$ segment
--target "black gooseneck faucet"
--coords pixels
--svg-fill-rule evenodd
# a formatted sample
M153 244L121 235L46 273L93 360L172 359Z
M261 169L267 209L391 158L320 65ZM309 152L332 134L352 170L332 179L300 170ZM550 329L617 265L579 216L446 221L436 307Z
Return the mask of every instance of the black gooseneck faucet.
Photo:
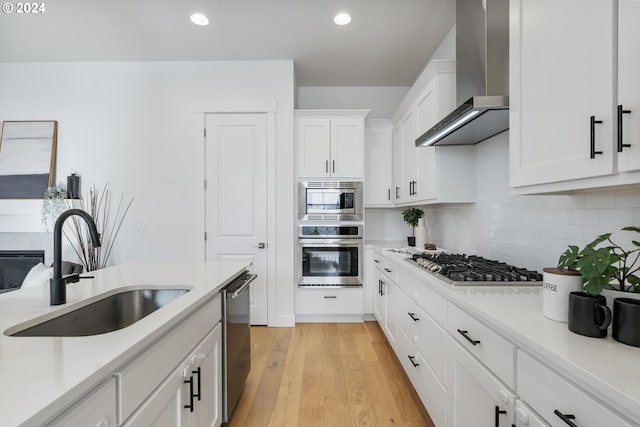
M84 219L88 226L94 247L98 247L101 245L100 236L94 221L88 213L79 209L69 209L61 214L56 221L54 228L54 250L53 277L50 281L50 305L54 306L66 303L66 284L77 282L80 278L78 274L70 274L63 277L61 272L62 256L62 228L65 221L68 217L75 215L79 216Z

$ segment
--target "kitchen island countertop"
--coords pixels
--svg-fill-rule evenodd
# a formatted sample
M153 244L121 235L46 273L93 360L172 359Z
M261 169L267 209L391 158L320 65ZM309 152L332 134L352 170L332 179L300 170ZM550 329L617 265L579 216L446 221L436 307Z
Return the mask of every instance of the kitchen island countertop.
M40 426L82 396L112 372L128 362L135 355L156 342L213 296L236 276L248 267L249 260L226 260L224 261L160 263L139 263L123 264L92 272L94 278L67 285L67 302L64 306L49 306L49 285L37 286L0 295L0 426ZM141 287L161 288L165 287L190 288L189 292L130 326L120 330L99 335L83 337L13 337L5 335L6 330L15 331L15 325L23 324L28 327L34 318L53 317L87 304L98 296Z

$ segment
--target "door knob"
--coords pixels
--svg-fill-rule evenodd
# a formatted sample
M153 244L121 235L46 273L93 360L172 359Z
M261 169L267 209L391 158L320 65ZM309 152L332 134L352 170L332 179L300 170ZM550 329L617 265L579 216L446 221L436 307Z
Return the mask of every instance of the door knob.
M252 247L260 249L265 249L266 247L266 243L262 242L258 243L258 245L252 245Z

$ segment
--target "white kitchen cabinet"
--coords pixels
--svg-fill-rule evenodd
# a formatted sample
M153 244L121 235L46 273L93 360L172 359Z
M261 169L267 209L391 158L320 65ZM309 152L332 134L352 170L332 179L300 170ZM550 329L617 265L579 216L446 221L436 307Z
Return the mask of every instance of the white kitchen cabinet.
M211 425L215 419L221 421L221 326L221 296L217 295L175 329L147 350L138 356L116 373L118 389L119 424L139 425L146 422L153 423L157 413L165 413L167 419L175 420L176 425L186 425L193 416L188 414L184 407L189 397L184 381L193 376L187 366L192 366L194 371L201 365L201 386L203 403L197 416L207 418L206 425ZM215 326L215 331L210 333Z
M391 206L393 202L393 170L391 161L393 150L393 124L388 120L367 120L365 130L365 174L364 197L365 207L380 207Z
M636 184L640 183L640 88L635 71L639 65L640 33L637 23L640 18L640 6L637 0L563 0L560 9L558 3L550 0L510 0L510 184L514 194L556 193Z
M116 427L116 382L115 378L111 378L104 383L98 386L79 402L48 425L52 427L71 427L76 426L99 427Z
M524 401L544 419L553 426L564 426L568 425L563 417L581 427L628 427L632 425L569 382L524 351L518 349L517 356L517 373L518 395Z
M613 108L614 0L562 0L562 8L554 0L511 0L510 49L510 157L511 186L516 187L612 174L614 170L613 136L614 132Z
M393 157L395 186L394 203L398 206L404 206L422 204L468 202L475 200L475 148L471 146L445 147L415 147L415 139L455 109L455 61L432 61L425 69L392 117L394 123L393 144Z
M379 259L380 263L376 264L377 276L377 292L375 296L375 311L376 317L391 346L395 348L397 328L397 314L396 301L398 289L394 281L397 274L394 267L382 259Z
M220 322L192 353L179 365L125 423L124 427L145 426L164 426L168 427L185 426L191 427L208 426L220 426L222 422L221 369L222 365L221 354L222 327ZM190 381L194 382L193 394L191 394Z
M360 322L363 320L364 308L364 294L363 287L326 289L326 288L315 289L312 287L306 288L298 288L296 294L296 321L301 322L320 322L324 321L333 322L344 322L353 321Z
M640 0L618 0L618 101L616 111L617 119L620 123L622 133L621 138L616 144L618 152L618 170L624 172L640 170L640 81L637 70L640 69L640 25Z
M295 110L295 122L298 165L298 178L329 178L363 179L364 171L364 121L369 110L325 110Z
M487 369L453 338L449 337L447 349L449 357L448 370L448 427L466 427L470 426L479 427L508 427L514 423L515 395Z

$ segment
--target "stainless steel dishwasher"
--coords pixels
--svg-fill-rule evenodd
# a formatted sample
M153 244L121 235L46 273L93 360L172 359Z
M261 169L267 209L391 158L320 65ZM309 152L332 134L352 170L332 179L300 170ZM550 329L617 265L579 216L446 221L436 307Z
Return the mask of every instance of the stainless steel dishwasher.
M241 395L251 367L250 322L250 301L249 284L258 276L246 270L228 285L221 290L223 309L223 422L228 423Z

